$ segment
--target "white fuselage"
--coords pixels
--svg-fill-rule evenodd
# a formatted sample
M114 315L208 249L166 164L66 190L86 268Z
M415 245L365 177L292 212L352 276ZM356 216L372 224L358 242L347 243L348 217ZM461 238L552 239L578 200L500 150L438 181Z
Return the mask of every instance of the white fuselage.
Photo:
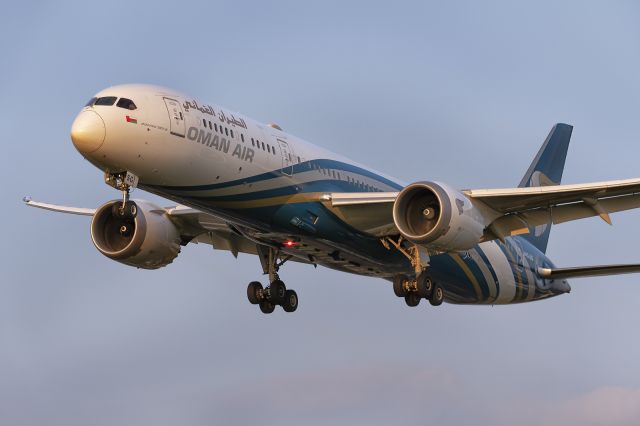
M127 171L136 175L142 189L221 218L231 225L244 228L243 235L256 240L285 241L293 237L300 243L290 254L306 261L357 274L389 278L401 273L413 273L412 265L399 252L383 247L378 238L355 230L318 202L318 195L329 193L393 192L404 188L403 183L284 132L275 126L262 124L243 115L164 88L144 85L124 85L108 88L98 93L95 101L81 111L72 127L72 141L84 157L105 172L114 173ZM531 249L525 242L514 239L500 248L496 242L482 243L462 258L456 254L432 257L432 269L443 281L452 280L447 288L448 300L460 303L512 303L548 297L535 291L537 279L512 268L513 259L507 259L508 253ZM466 283L461 285L460 273ZM481 291L479 282L487 291Z

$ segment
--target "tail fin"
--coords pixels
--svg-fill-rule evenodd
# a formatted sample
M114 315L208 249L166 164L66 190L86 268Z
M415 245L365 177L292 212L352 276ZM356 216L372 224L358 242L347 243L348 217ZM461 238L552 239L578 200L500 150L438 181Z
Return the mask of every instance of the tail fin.
M569 144L573 128L570 124L557 123L551 130L542 146L521 181L518 187L533 187L559 185L561 181ZM551 227L551 223L531 228L529 234L522 235L526 239L542 252L546 252Z

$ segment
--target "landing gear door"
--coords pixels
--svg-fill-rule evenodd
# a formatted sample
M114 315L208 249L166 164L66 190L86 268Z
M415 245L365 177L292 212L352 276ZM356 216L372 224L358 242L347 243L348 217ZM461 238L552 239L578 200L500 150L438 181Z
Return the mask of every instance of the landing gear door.
M177 136L184 137L185 135L185 119L181 104L177 101L173 99L164 97L164 101L167 108L170 120L170 133Z
M279 145L282 157L282 173L289 176L292 176L293 170L294 158L294 154L289 144L285 141L277 137L278 146Z

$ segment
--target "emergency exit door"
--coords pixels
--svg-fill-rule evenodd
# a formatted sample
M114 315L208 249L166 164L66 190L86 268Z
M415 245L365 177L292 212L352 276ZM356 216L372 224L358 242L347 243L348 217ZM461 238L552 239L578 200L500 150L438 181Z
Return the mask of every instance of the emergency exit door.
M291 176L293 172L293 166L294 162L293 159L294 155L290 146L287 142L283 140L278 138L277 141L280 148L281 153L282 157L282 173L286 175Z
M185 120L184 115L181 104L177 101L173 99L164 97L164 101L167 108L170 120L170 133L177 136L184 137L185 135Z

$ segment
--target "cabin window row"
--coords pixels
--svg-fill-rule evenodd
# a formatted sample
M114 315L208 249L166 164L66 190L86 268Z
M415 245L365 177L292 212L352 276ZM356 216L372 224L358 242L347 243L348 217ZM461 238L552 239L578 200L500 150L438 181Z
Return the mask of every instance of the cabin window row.
M211 130L214 130L219 133L223 135L229 136L232 138L236 137L234 135L233 129L227 129L229 128L223 126L216 123L211 124L213 122L203 119L202 120L203 125L206 129L207 127ZM242 140L244 141L244 139L242 136Z
M251 138L251 142L253 147L255 147L264 151L266 151L274 155L276 154L275 149L276 148L267 143L266 144L262 141L260 141L257 139Z
M317 170L321 174L330 178L339 180L343 180L340 172L333 169L327 169L319 166L315 164L309 163L309 168ZM363 182L358 179L352 178L350 176L346 176L346 182L350 183L366 191L371 192L381 192L383 191L373 186Z

